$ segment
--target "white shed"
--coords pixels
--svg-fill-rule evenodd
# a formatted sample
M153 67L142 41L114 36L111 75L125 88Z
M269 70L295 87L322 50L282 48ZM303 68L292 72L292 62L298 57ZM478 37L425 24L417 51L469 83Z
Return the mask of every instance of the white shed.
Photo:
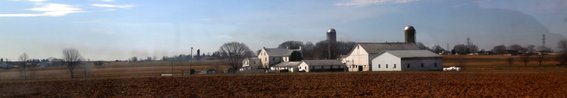
M338 72L342 71L346 71L346 65L341 62L342 61L336 60L305 60L300 64L299 65L299 71L310 72L327 72L338 71Z
M277 71L282 71L297 72L298 70L298 66L303 62L295 61L292 61L288 62L282 62L271 67L270 66L270 70Z
M443 67L442 66L442 57L439 55L427 50L389 50L383 52L379 55L371 60L372 64L372 71L406 71L413 70L415 71L420 70L437 71L441 71Z

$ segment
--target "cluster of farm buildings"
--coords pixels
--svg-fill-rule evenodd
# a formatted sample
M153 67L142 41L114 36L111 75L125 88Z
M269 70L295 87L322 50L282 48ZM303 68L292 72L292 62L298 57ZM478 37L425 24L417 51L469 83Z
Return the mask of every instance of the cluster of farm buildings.
M298 53L301 55L301 48L297 49L279 48L262 48L256 57L247 58L242 61L242 67L239 71L259 70L284 72L317 72L340 71L347 71L351 72L362 71L441 71L443 68L442 56L425 49L420 49L416 43L415 36L415 28L412 26L407 26L404 28L405 38L405 42L358 42L354 48L346 55L337 56L336 47L336 31L332 28L327 31L327 38L329 55L328 59L320 60L308 60L290 61L291 58Z

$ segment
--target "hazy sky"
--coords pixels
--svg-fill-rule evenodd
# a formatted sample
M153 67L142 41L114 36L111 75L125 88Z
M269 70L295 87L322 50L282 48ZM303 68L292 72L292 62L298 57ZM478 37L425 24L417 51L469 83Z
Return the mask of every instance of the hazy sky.
M0 58L7 58L14 60L25 51L31 58L61 57L63 48L77 48L85 58L93 60L103 60L126 59L133 56L143 57L154 56L159 58L179 54L189 54L190 48L200 49L206 53L216 51L223 43L233 41L244 42L254 51L264 47L275 47L283 41L292 40L317 42L324 39L326 30L331 27L336 27L338 40L372 42L403 41L403 26L412 25L417 29L417 41L422 42L429 46L436 45L447 45L464 44L466 37L470 37L473 43L479 45L483 49L491 49L495 45L504 44L541 45L541 34L548 34L548 47L557 48L557 41L567 35L567 0L561 0L1 0L0 5Z

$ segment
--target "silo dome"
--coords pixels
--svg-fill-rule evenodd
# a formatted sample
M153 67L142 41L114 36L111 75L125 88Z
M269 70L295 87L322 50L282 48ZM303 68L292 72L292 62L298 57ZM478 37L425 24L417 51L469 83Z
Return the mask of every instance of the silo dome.
M413 26L409 25L408 25L403 29L406 30L415 30Z
M336 32L334 28L331 28L327 31L330 32Z

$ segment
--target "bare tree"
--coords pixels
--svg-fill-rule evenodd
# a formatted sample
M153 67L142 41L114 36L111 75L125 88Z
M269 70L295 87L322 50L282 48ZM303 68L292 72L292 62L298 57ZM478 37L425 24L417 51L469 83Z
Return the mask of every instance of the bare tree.
M82 59L83 59L79 53L80 52L76 49L70 48L68 48L63 50L63 59L66 66L69 72L70 72L71 78L75 78L74 73L75 68L81 63Z
M495 53L496 54L505 54L507 49L505 45L497 45L499 46L495 46L491 51Z
M421 42L417 42L419 43L416 43L419 49L427 50L431 50L431 49L422 43Z
M538 51L535 49L535 45L527 45L529 46L525 47L527 53L530 54L534 54Z
M28 59L29 59L27 54L25 53L23 53L23 54L19 56L19 59L21 63L20 65L22 65L18 68L20 73L20 77L24 79L28 79L28 72L29 68L28 63Z
M315 58L313 54L314 54L313 50L315 49L315 45L311 42L306 42L304 45L303 49L302 47L302 53L304 58L302 59L313 59Z
M254 54L244 43L236 42L231 42L223 44L217 52L220 53L221 56L226 57L231 67L228 71L233 72L237 70L241 67L241 61L245 58L253 55Z
M558 44L560 45L558 45L561 53L559 57L558 56L559 65L567 65L567 39L565 39L561 40Z
M439 54L442 53L443 53L447 50L444 49L440 46L439 45L435 45L434 47L433 45L432 51Z
M297 51L293 51L290 56L289 59L289 61L299 61L303 60L303 54L301 52Z
M294 51L290 57L290 61L299 61L303 60L304 56L303 58L303 53L305 53L306 48L303 42L299 41L286 41L284 42L277 46L279 47L278 48L296 49L301 49L301 52ZM309 47L308 48L312 48L310 47ZM259 53L260 49L258 52ZM310 49L306 49L308 50ZM311 44L312 46L312 43Z
M303 56L308 57L314 57L312 58L307 58L310 59L323 59L327 58L329 54L328 53L328 41L324 40L316 43L315 46L311 52L313 53L311 54L306 54ZM356 43L355 42L345 41L339 41L336 43L337 47L337 51L336 51L338 55L345 55L349 53L356 45Z
M299 49L299 48L304 46L304 43L300 41L286 41L284 42L279 45L278 44L278 48L282 48L295 49Z
M469 50L467 46L467 45L462 44L458 44L459 45L455 45L453 48L453 54L465 55L469 53L468 50Z
M511 50L516 51L516 52L521 54L524 53L525 53L526 49L523 47L517 44L514 44L508 47L510 48L507 49Z

